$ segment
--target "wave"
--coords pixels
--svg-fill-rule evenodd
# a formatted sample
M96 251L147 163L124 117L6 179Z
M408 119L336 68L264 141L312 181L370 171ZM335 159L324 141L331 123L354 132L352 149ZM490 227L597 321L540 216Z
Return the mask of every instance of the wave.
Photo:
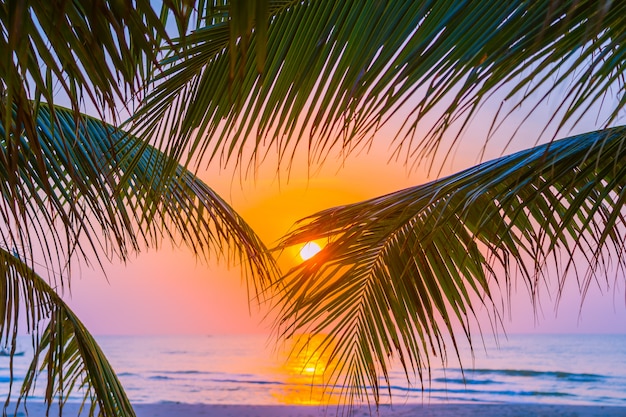
M437 378L433 378L432 381L435 382L447 384L473 385L491 385L502 384L502 381L497 381L490 379L480 379L458 378L454 378L441 377Z
M153 372L152 375L146 376L147 379L152 380L168 380L172 381L177 380L192 380L198 382L222 384L235 384L244 385L248 384L259 385L285 385L285 383L280 381L259 379L254 379L254 377L259 375L245 374L226 374L215 372L191 371L162 371L160 372ZM138 376L140 375L126 374L128 376ZM225 377L214 377L217 375L222 375ZM206 377L202 378L202 376L210 376Z
M541 371L522 369L472 369L470 370L464 370L465 375L502 375L508 377L542 378L546 378L576 382L599 382L607 379L610 377L604 375L588 373L574 373L558 371ZM462 371L459 368L458 371Z
M486 391L478 389L465 388L467 389L459 388L454 389L449 387L443 388L419 388L405 387L397 385L391 385L393 386L381 387L381 391L390 389L395 391L412 392L420 392L426 394L446 393L447 394L487 394L496 396L515 397L525 396L532 397L576 397L576 395L574 394L557 391L518 390L492 390Z
M148 372L149 376L144 374L146 378L153 379L189 379L189 378L202 380L213 375L217 375L222 373L216 372L205 371L191 370L181 370L177 371L167 370L154 370ZM141 374L126 373L122 375L129 376L133 376L142 377Z
M148 379L153 380L170 380L174 378L172 378L167 376L161 375L152 375L154 376L149 376Z
M183 370L171 371L165 370L163 371L157 371L158 373L165 374L174 374L189 375L210 374L215 374L216 372L207 371L189 370Z
M192 353L188 351L181 350L179 351L165 351L161 352L161 354L166 355L186 355Z
M458 364L442 369L438 366L432 367L431 378L425 377L423 387L416 375L408 380L400 367L390 370L388 382L381 377L379 388L381 395L389 389L394 400L403 399L409 403L440 399L464 402L508 403L512 402L610 405L626 405L626 368L620 365L626 363L625 338L587 337L569 341L554 339L521 336L511 338L507 345L510 349L495 350L484 360L478 353L474 361L465 361L476 367L469 366L462 369ZM274 357L260 353L265 341L265 337L202 337L151 338L139 337L111 337L105 339L104 348L111 348L111 361L129 365L116 367L132 402L156 402L166 400L174 402L251 403L275 404L283 391L312 392L325 386L318 384L311 387L284 370ZM0 359L0 397L8 386L9 374L7 363ZM28 369L25 359L16 362L14 382L24 377ZM561 344L568 356L556 357L551 343L556 340ZM43 398L46 383L39 384L32 398ZM607 346L602 351L598 354L598 346Z
M10 383L11 381L11 377L9 376L1 375L0 378L0 383ZM20 376L14 376L12 380L13 380L14 383L16 383L24 380L24 378Z
M230 379L212 379L211 382L227 383L242 384L265 385L285 385L285 383L280 381L258 380L250 380Z

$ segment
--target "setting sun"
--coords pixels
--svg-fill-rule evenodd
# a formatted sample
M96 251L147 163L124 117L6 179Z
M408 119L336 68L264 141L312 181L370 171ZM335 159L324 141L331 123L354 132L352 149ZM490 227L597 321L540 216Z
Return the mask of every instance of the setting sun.
M313 242L309 242L304 245L300 251L300 256L303 260L307 260L311 258L319 252L321 251L321 248L317 243Z

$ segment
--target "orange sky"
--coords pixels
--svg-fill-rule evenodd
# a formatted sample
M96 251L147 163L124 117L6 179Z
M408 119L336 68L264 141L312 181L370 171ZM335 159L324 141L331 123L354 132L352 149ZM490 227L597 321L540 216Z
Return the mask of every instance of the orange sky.
M144 253L126 266L117 264L106 267L109 283L101 271L84 267L73 276L70 304L94 334L190 334L265 333L271 323L262 319L265 312L254 305L249 309L244 285L236 268L228 270L222 265L200 265L186 248L172 248L166 243L161 250ZM304 163L295 167L288 182L284 174L280 182L275 179L275 166L269 161L259 169L255 178L234 181L230 171L222 172L214 168L201 174L202 178L236 208L270 246L291 227L296 220L319 210L376 196L434 179L424 168L410 172L400 163L387 163L390 154L389 141L394 125L382 132L376 138L377 145L369 153L352 156L345 161L329 159L318 174L309 177ZM506 318L506 329L511 332L626 332L626 312L623 279L616 291L603 295L598 288L592 288L579 318L580 295L573 286L569 287L555 319L554 304L546 295L542 313L536 323L525 289L521 287L512 304L512 321ZM442 167L442 174L450 173L479 162L479 153L490 118L483 124L477 116L450 162ZM537 120L522 130L507 153L534 145L540 128L545 121ZM500 136L504 140L490 145L484 158L489 159L501 155L504 142L520 121L513 118ZM596 119L591 117L574 131L579 132L595 129ZM496 107L487 105L483 114L488 114ZM283 258L283 266L290 260Z

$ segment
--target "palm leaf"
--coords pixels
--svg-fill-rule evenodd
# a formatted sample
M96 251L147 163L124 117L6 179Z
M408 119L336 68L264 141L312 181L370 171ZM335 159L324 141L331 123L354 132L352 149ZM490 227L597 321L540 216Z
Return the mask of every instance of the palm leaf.
M83 326L45 281L34 273L36 245L40 246L52 271L50 278L62 287L67 278L59 275L71 257L78 254L86 260L117 257L123 259L143 246L158 246L166 239L187 244L198 256L223 258L241 267L259 295L276 274L276 266L265 246L243 219L208 186L173 160L137 138L96 119L83 115L77 125L70 109L55 108L56 121L52 121L49 109L43 104L38 113L37 130L40 135L47 176L42 178L32 162L36 155L24 152L19 160L18 168L19 186L10 190L7 180L2 181L4 204L0 205L0 212L8 226L1 229L3 247L13 248L14 254L3 248L0 252L4 266L0 330L3 340L15 344L18 328L19 300L25 302L29 333L40 331L38 324L47 318L50 324L40 337L36 337L37 355L26 378L22 395L28 394L39 371L46 369L48 377L46 399L50 405L55 395L63 404L77 388L82 389L91 412L97 411L107 416L133 414L115 376L99 348ZM50 193L41 192L46 185ZM73 178L82 178L78 184Z
M243 271L253 277L255 285L270 280L275 271L274 261L261 241L241 217L209 187L173 160L142 141L96 119L84 115L77 125L71 110L56 108L56 123L47 107L42 105L38 113L37 130L41 138L44 174L36 167L37 155L23 148L16 171L19 182L11 187L10 173L0 169L2 191L5 204L0 205L0 214L9 227L0 229L3 245L16 250L23 259L33 259L33 248L39 246L46 257L46 264L56 272L62 271L69 257L76 254L88 261L117 258L124 260L132 253L146 246L159 246L164 239L185 242L200 256L225 257L228 262L242 266Z
M118 196L123 204L127 205L133 214L137 233L144 237L145 244L158 246L165 236L173 240L178 237L199 256L208 257L212 255L226 258L227 262L240 266L249 278L248 283L254 285L258 295L274 279L277 269L274 259L256 233L234 209L206 184L171 158L132 136L124 135L116 145L114 153L120 157L119 167L124 176L118 187Z
M127 2L87 0L83 1L46 1L4 1L0 7L0 48L4 54L0 68L2 107L2 124L5 132L12 132L15 141L23 131L35 150L38 139L36 132L37 105L32 105L43 100L52 106L60 100L69 101L78 118L81 104L86 101L94 105L101 116L127 102L143 87L150 68L155 64L159 55L160 41L169 38L165 30L166 18L162 20L149 1L139 0L132 3ZM10 135L3 138L10 142Z
M52 288L24 262L10 252L0 248L0 294L2 309L0 316L0 323L3 331L0 340L3 346L9 344L15 353L17 328L22 305L23 305L29 332L33 332L33 342L36 348L34 357L25 378L17 405L34 389L35 382L41 371L46 371L45 401L50 409L56 397L61 409L72 392L82 392L84 396L83 406L87 400L91 403L89 415L110 416L135 416L134 411L115 373L96 342L80 321ZM49 321L42 335L38 334L40 324ZM5 411L9 405L11 398L10 392L5 403ZM9 368L12 376L13 368L13 357L11 356Z
M265 64L261 75L255 66L256 32L251 30L249 59L238 59L240 76L232 77L233 37L227 24L232 9L212 10L221 20L206 15L206 25L185 38L185 49L164 62L164 71L155 79L154 87L135 116L135 131L151 136L171 152L189 149L198 157L206 155L223 163L233 160L240 164L260 152L278 152L280 161L291 161L291 152L301 146L308 148L312 162L323 159L331 149L349 151L362 145L400 109L407 115L398 131L396 152L417 156L433 155L442 136L448 129L459 133L484 101L496 91L501 91L505 102L531 102L532 112L554 92L560 96L554 118L557 128L576 120L599 103L609 113L605 126L615 120L626 100L621 93L616 100L603 100L614 90L623 91L625 5L620 2L574 1L501 2L415 1L352 1L269 2L268 11L270 15L267 37ZM429 131L421 127L426 115L436 114L436 121Z
M164 2L159 15L149 0L139 0L134 2L89 0L81 1L50 1L10 0L0 4L0 49L3 54L0 64L0 161L4 170L2 177L8 189L24 187L20 170L23 157L30 160L38 178L45 178L49 175L47 135L42 134L39 111L43 105L44 118L52 120L47 125L50 132L63 131L69 114L73 119L68 125L83 124L81 109L86 107L98 113L103 120L110 118L117 119L119 113L141 93L152 73L161 53L161 43L170 40L165 26L172 15L168 12L179 2ZM18 218L26 216L18 192L12 196L17 198L12 218L4 220L19 222ZM47 180L37 184L42 200L48 192L54 205L56 190L51 190ZM82 172L77 172L70 167L63 175L71 179L80 187L83 183ZM54 108L59 103L71 106L72 112L63 114L58 120ZM176 19L185 18L175 14ZM67 219L61 221L67 225Z
M420 380L426 379L434 356L445 364L449 340L456 352L455 322L472 344L472 325L480 326L475 313L479 307L492 311L492 328L498 330L499 313L495 288L510 294L515 271L520 271L533 298L541 285L546 259L560 251L564 256L556 258L561 276L559 286L563 285L567 270L576 264L575 254L583 254L589 271L579 285L583 289L607 273L611 265L624 268L623 209L626 198L626 127L618 127L565 139L490 161L442 179L363 202L322 211L304 220L299 228L282 239L279 249L311 240L328 239L328 244L319 254L292 269L277 284L278 328L284 338L300 333L328 334L325 345L345 364L344 371L329 375L331 383L347 386L349 395L356 398L367 397L379 401L379 376L389 383L389 368L395 359L400 361L408 378L418 373Z

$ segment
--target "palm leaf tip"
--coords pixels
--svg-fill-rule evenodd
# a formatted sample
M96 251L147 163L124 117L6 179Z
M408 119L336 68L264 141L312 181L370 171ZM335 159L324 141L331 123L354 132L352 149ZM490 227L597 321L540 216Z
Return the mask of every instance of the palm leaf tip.
M8 251L0 248L0 294L5 307L0 318L4 336L11 335L13 347L17 336L20 310L20 304L23 304L29 331L33 334L34 356L24 379L16 406L16 412L20 405L34 391L36 379L45 378L44 400L48 406L48 414L56 398L59 406L59 414L66 403L75 394L83 394L83 405L87 402L92 404L89 411L89 416L118 417L135 415L131 405L115 373L100 348L81 322L50 286L28 265ZM9 391L4 408L5 414L10 404L11 393ZM48 322L41 335L39 325ZM10 367L12 372L13 361L11 357Z

